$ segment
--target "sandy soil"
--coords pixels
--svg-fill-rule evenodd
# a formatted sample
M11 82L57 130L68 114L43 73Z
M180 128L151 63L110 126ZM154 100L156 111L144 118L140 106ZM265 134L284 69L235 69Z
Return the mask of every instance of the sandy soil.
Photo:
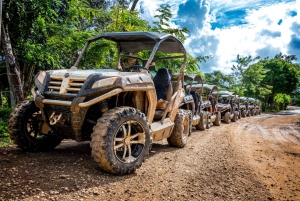
M259 116L244 118L228 125L223 124L219 127L213 127L203 132L196 131L190 136L187 146L182 149L170 147L165 140L154 144L151 151L150 155L141 167L133 175L119 176L109 175L98 168L91 156L91 151L88 142L80 143L69 141L64 141L53 151L45 153L25 153L14 146L7 148L0 148L0 200L86 200L90 201L95 200L300 200L300 115L279 115L263 114Z

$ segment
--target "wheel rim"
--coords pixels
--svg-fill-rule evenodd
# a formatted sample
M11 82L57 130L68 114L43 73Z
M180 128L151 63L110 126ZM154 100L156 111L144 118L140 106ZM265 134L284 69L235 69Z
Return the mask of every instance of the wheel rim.
M34 112L28 116L25 126L25 132L26 132L28 137L34 140L42 140L45 136L43 133L42 135L40 131L44 122L42 119L41 113L40 111L36 111Z
M125 163L131 163L137 160L139 156L140 156L144 149L146 136L145 131L141 124L136 121L127 121L125 122L118 128L116 133L114 137L114 151L115 155L120 162Z

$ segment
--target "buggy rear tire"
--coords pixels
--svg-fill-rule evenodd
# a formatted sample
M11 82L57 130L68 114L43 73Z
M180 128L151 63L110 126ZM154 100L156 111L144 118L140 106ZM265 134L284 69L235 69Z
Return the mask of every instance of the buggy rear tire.
M190 123L188 114L183 109L179 109L176 115L174 122L175 124L171 134L170 137L167 138L168 143L172 146L182 148L186 145L189 134L190 127L191 123Z
M238 121L238 112L236 111L233 112L234 115L232 119L232 122L234 122Z
M214 122L213 121L213 125L218 126L222 125L221 124L221 114L219 111L216 115L216 118Z
M25 100L19 103L10 114L8 122L8 130L10 137L15 144L20 148L25 151L34 152L43 151L47 151L51 150L55 147L60 144L61 140L57 135L55 135L53 131L49 131L48 134L41 133L41 129L44 122L42 119L42 115L39 108L35 104L32 98L29 100Z
M224 121L226 124L230 124L231 123L230 114L231 113L227 112L224 114Z
M187 110L186 112L189 118L189 125L190 123L189 128L189 132L188 136L190 136L192 133L192 126L193 118L192 111L191 110Z
M246 111L244 110L241 111L241 116L244 117L246 117Z
M207 116L206 130L207 128L208 130L211 126L211 115L208 111L206 116Z
M200 115L200 120L198 124L196 125L196 129L202 131L204 131L206 129L206 125L207 119L206 112L201 112Z
M109 173L122 175L132 173L141 166L147 154L148 155L152 140L151 139L151 135L150 126L145 115L138 110L130 107L117 107L104 113L102 117L98 119L97 123L94 127L92 135L92 139L90 145L92 149L92 155L94 159L101 168Z
M251 111L249 109L246 115L248 117L252 116L251 115Z

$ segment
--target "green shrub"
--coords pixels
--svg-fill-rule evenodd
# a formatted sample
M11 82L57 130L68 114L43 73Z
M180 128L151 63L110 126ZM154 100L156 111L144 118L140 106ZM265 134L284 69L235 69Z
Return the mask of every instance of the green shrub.
M7 123L9 116L12 110L12 108L6 107L0 107L0 147L4 146L8 146L11 142L8 132Z
M12 111L12 108L8 107L0 107L0 119L4 119L8 120L9 116Z
M278 109L282 110L286 109L287 105L290 103L291 99L290 95L279 93L274 96L274 101L278 108Z
M293 104L297 105L295 106L300 106L300 97L295 97L292 102L293 102Z

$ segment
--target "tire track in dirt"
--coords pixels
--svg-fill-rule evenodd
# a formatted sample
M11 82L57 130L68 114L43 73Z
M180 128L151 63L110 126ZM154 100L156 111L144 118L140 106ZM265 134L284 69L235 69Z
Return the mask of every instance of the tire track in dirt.
M248 127L251 135L241 135L237 131L235 135L235 140L237 147L243 137L245 145L240 146L239 152L245 158L249 165L264 185L269 190L276 200L300 200L300 188L299 190L300 182L300 163L299 159L300 153L299 140L293 136L300 134L295 128L295 121L300 118L299 116L262 115L252 119L250 118L246 120L249 122L250 128ZM238 130L244 129L246 125L240 124ZM289 128L287 129L281 129L283 128Z

